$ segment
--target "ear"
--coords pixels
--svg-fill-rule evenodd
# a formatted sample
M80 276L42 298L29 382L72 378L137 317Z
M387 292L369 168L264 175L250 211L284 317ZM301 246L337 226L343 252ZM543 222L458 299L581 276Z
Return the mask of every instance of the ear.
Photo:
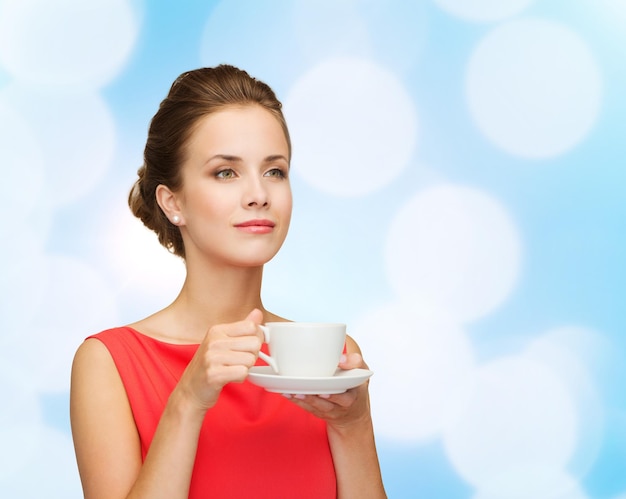
M157 186L155 194L157 202L168 219L175 225L179 226L184 224L184 221L177 196L166 186L162 184Z

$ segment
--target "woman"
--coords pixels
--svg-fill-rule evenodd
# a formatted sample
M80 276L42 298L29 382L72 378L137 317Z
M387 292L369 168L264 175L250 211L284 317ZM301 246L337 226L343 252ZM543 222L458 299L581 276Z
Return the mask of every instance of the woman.
M385 498L376 452L366 384L333 396L277 395L246 382L249 369L258 363L258 352L264 347L260 323L286 320L266 310L260 298L263 266L278 252L287 234L292 205L289 177L291 145L280 103L268 86L236 68L224 65L187 72L176 80L151 123L140 175L128 198L132 211L158 236L161 243L186 261L186 280L173 304L129 326L108 330L87 339L77 350L72 370L71 420L78 465L86 498L228 498L253 497L282 498ZM339 368L348 369L365 367L356 343L349 338Z

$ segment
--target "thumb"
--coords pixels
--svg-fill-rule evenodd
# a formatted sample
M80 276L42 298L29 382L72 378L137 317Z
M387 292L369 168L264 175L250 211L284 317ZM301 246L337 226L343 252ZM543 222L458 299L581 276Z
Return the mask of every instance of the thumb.
M367 366L364 362L361 354L357 353L352 353L348 354L344 354L341 358L339 364L339 368L346 370L357 368L367 368Z
M254 308L248 315L245 320L249 320L253 322L257 325L259 325L263 323L263 315L262 311L257 308Z

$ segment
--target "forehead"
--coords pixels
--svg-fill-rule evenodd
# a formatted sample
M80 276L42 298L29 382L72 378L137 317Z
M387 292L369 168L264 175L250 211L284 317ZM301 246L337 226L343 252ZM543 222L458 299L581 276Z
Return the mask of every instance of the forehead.
M273 153L285 151L288 147L284 131L278 118L269 111L258 105L247 105L243 106L229 106L207 115L199 119L190 136L188 143L188 152L193 154L195 150L232 148L243 151L252 151L262 149ZM219 151L221 152L238 152L234 151Z

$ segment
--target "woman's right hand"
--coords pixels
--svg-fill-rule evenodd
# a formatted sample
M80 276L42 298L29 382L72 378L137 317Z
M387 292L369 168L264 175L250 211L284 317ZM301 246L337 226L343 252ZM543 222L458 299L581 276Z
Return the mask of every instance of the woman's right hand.
M263 313L257 309L253 309L243 321L231 323L214 325L208 331L197 351L185 370L175 390L186 398L200 410L206 410L215 405L223 387L228 383L233 382L241 383L247 378L249 368L255 364L264 339L263 334L259 326L263 321Z

